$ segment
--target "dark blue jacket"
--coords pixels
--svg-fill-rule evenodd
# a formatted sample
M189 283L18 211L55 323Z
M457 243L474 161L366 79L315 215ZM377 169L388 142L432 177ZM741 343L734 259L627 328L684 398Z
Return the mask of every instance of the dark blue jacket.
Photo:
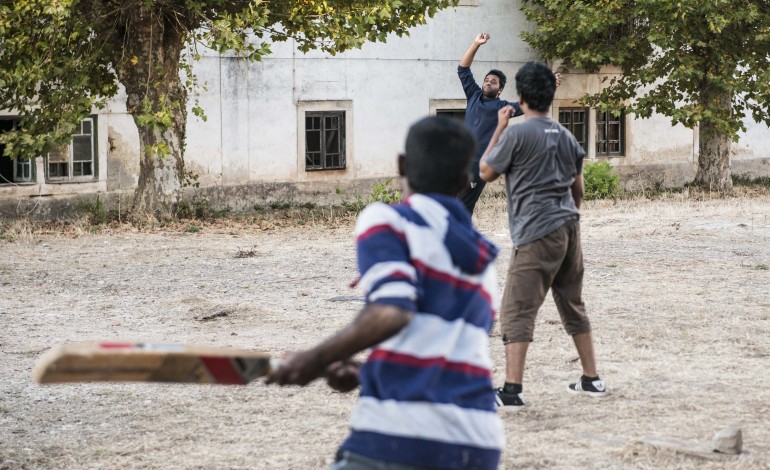
M476 162L480 159L486 149L498 123L498 111L507 104L514 107L514 117L524 114L517 102L510 102L497 98L489 99L484 97L481 88L476 82L470 68L458 66L457 72L467 99L465 122L473 131L478 143Z

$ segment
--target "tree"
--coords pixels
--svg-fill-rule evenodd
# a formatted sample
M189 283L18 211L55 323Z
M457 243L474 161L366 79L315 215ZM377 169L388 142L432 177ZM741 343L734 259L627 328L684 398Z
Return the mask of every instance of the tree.
M171 216L185 177L183 156L188 94L194 95L196 83L191 64L199 58L198 46L206 46L219 52L232 51L250 60L259 60L270 52L268 41L295 40L301 52L318 49L332 54L359 47L367 41L385 41L387 34L408 35L408 29L423 23L441 8L456 4L457 0L23 0L0 0L0 109L15 109L21 116L19 128L0 136L7 157L20 158L41 155L69 140L77 123L95 108L103 108L118 91L119 82L127 92L127 108L138 128L140 140L140 176L132 207L133 213L164 218ZM192 112L203 114L196 102Z
M657 113L670 117L673 124L681 124L692 129L699 126L699 157L695 183L703 188L726 189L732 186L730 171L730 146L745 129L743 119L748 113L756 121L770 125L770 69L767 65L770 57L770 3L766 0L570 0L524 0L523 10L527 18L537 24L538 30L525 34L525 40L548 58L567 58L577 67L596 73L604 64L621 67L622 75L609 80L602 91L584 96L581 101L585 104L617 112L625 106L626 111L645 118Z

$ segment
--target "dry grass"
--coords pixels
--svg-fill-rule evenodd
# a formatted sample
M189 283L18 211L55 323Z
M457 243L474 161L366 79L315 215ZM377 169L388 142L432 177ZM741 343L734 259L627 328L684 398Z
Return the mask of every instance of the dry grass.
M347 416L356 396L333 393L319 383L304 389L281 389L255 384L246 387L86 384L39 387L30 381L30 371L39 353L54 344L93 339L125 339L184 342L259 349L275 353L309 346L351 320L361 303L332 301L355 294L347 286L356 276L350 217L268 219L254 214L254 218L188 222L162 227L106 226L59 232L54 227L2 226L0 280L3 287L0 316L0 469L67 468L324 469L346 432ZM560 327L552 300L545 300L525 372L525 410L503 414L508 442L501 468L770 468L770 437L767 369L770 357L770 195L745 193L724 196L689 193L585 203L582 222L587 273L584 295L595 330L600 371L610 384L611 397L598 400L567 395L565 386L580 374L573 346ZM638 442L646 436L656 435L708 444L716 431L731 424L743 427L745 452L739 456L699 457ZM483 198L477 216L478 226L502 247L497 273L501 285L511 250L502 198ZM496 383L502 381L503 351L497 332L491 341ZM226 310L228 314L200 322L200 316ZM193 222L201 227L196 234L184 231Z

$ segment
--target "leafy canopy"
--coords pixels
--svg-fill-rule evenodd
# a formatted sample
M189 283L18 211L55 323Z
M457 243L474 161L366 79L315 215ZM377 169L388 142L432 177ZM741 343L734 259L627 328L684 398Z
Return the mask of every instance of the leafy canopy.
M548 58L567 58L577 67L596 73L602 65L619 66L624 74L612 78L601 92L584 97L583 104L616 111L627 105L626 110L643 118L657 112L670 117L673 123L692 128L700 122L706 122L716 132L736 139L738 131L745 131L742 117L749 114L756 121L770 125L768 107L770 100L770 3L764 0L557 0L524 0L523 10L527 18L538 25L536 32L524 33L524 39Z
M388 34L407 35L410 28L423 23L440 9L456 4L457 0L93 0L0 0L0 109L14 110L21 116L20 129L0 135L7 156L24 158L43 154L53 147L68 141L78 122L95 108L105 108L108 99L117 93L121 71L151 59L134 53L141 38L127 34L128 24L136 19L136 11L148 10L171 25L186 47L179 66L189 92L194 92L198 84L192 72L192 63L200 57L200 46L220 52L229 52L253 60L259 60L270 52L270 41L294 40L301 51L316 49L332 54L359 47L367 41L385 41ZM140 122L168 127L168 116L149 105L137 111ZM203 112L197 104L192 109L198 114Z

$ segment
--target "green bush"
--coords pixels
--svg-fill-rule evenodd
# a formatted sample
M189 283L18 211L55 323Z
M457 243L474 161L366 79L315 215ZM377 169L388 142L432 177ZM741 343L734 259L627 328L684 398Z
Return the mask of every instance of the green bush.
M587 200L613 198L619 195L621 190L619 185L620 177L614 173L612 165L607 160L599 161L586 161L584 164L584 184L585 192L584 199Z
M770 177L765 176L757 177L752 177L747 174L732 174L731 177L733 184L737 186L759 186L766 187L770 188Z
M383 181L377 182L373 187L370 193L366 198L356 195L354 200L343 199L341 204L347 211L356 213L360 212L368 205L374 202L382 202L390 204L402 201L402 194L397 183L392 178ZM344 190L337 188L336 190L337 194L344 194Z
M373 202L396 203L400 202L402 198L401 190L397 187L397 183L392 180L394 179L388 179L386 180L375 184L369 196L369 203Z

